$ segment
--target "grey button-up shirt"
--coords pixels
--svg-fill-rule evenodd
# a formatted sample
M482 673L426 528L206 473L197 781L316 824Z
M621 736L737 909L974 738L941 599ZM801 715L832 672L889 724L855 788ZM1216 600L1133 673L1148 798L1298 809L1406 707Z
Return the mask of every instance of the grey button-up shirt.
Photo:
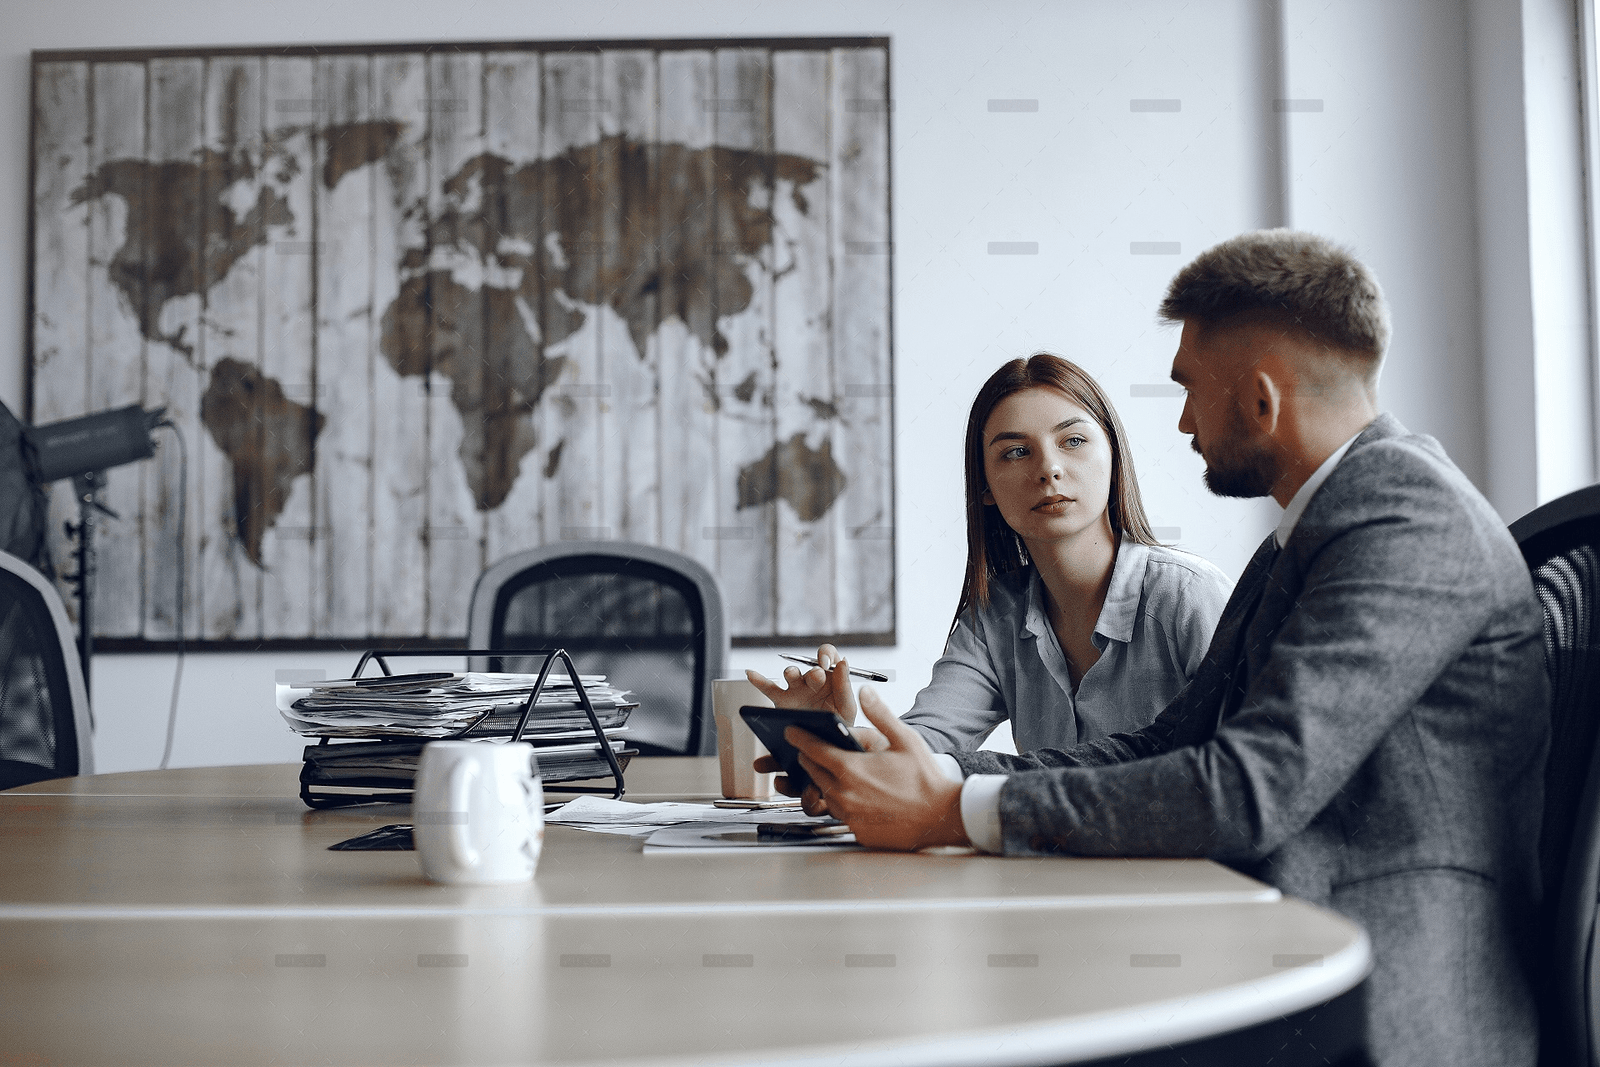
M1200 557L1168 548L1124 542L1119 547L1107 596L1091 639L1102 652L1073 695L1066 658L1049 623L1042 581L1033 566L991 582L987 608L965 611L933 669L932 680L901 720L917 728L936 753L973 750L1001 722L1010 719L1018 751L1068 747L1114 733L1135 731L1149 724L1198 669L1233 584L1219 569Z

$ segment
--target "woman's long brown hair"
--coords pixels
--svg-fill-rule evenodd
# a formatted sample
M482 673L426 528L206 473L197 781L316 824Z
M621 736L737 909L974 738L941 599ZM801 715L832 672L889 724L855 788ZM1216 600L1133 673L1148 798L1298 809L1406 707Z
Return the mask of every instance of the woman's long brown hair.
M968 555L966 573L955 621L971 606L986 607L991 579L1027 567L1029 560L1022 539L1006 524L997 507L984 505L982 498L987 488L982 433L992 411L1002 400L1024 390L1039 387L1055 389L1092 416L1108 436L1112 454L1112 470L1108 506L1111 529L1118 538L1145 545L1158 545L1144 510L1131 455L1126 445L1126 432L1115 410L1098 383L1080 367L1052 353L1040 352L1025 359L1014 359L1002 365L979 390L968 416L965 446L965 479Z

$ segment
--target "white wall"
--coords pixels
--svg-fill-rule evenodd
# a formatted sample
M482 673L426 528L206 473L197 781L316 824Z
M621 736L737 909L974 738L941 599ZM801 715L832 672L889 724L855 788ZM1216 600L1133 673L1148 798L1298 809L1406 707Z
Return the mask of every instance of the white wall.
M1475 365L1479 350L1477 234L1467 19L1456 0L1356 0L1334 5L1285 0L1286 98L1312 110L1288 110L1289 222L1295 227L1333 235L1348 243L1377 273L1394 313L1394 331L1380 386L1381 401L1409 427L1436 436L1459 465L1482 487L1485 457L1481 428L1482 378Z
M1474 79L1471 95L1476 162L1485 398L1486 493L1507 520L1595 480L1594 364L1584 161L1576 5L1568 0L1474 0L1470 22Z
M1200 462L1175 429L1178 400L1131 398L1131 385L1165 381L1175 336L1153 321L1166 280L1191 256L1223 237L1279 221L1286 201L1293 221L1351 243L1376 266L1396 306L1396 362L1384 379L1383 400L1415 429L1439 436L1476 480L1484 474L1471 115L1466 106L1468 38L1465 16L1452 4L1299 6L1284 9L1288 94L1325 100L1321 114L1290 114L1289 189L1279 190L1277 12L1263 0L1011 3L879 0L770 5L739 1L624 0L606 5L542 5L486 0L470 5L300 2L226 6L207 0L144 0L136 20L110 0L61 0L10 13L0 62L0 248L0 332L20 355L0 361L0 399L21 407L24 321L29 49L511 39L869 34L892 37L899 645L854 651L858 662L895 671L890 703L905 708L943 645L963 569L959 434L972 393L1000 361L1045 346L1079 360L1104 382L1127 422L1153 523L1181 529L1180 541L1236 574L1277 514L1271 504L1222 501L1203 491ZM272 672L283 667L345 668L353 656L200 654L188 658L174 764L297 759L300 742L279 725L271 704ZM94 671L99 770L151 767L160 756L171 656L101 655ZM1039 256L988 257L988 241L1038 241ZM1035 113L989 113L990 98L1038 99ZM735 650L733 665L777 669L769 650ZM1131 112L1130 99L1180 99L1180 112ZM1130 255L1130 242L1178 242L1179 255ZM1397 116L1395 99L1416 105Z

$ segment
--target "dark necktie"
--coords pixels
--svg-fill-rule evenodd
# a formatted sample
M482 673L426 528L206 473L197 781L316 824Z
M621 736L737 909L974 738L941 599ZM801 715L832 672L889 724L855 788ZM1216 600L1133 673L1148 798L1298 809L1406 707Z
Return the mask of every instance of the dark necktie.
M1237 610L1226 611L1214 638L1211 651L1219 656L1214 665L1225 672L1226 682L1219 686L1218 724L1238 704L1248 683L1246 636L1268 586L1270 573L1280 551L1274 535L1269 535L1254 554L1241 577L1230 602Z

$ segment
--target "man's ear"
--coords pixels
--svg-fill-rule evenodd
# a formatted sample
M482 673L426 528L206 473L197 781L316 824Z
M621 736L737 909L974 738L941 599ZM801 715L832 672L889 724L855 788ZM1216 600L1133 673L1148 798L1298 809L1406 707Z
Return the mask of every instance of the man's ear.
M1269 435L1274 434L1282 414L1284 394L1276 375L1265 366L1257 366L1252 373L1248 388L1247 413L1255 421L1262 432Z

